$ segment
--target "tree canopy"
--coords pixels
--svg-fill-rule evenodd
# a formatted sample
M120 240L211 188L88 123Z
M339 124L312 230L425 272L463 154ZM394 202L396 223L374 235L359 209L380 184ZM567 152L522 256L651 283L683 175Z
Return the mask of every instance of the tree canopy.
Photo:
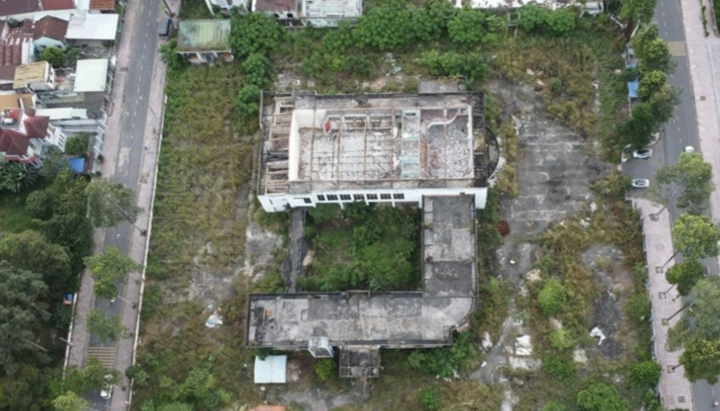
M458 10L456 15L447 22L447 27L449 36L453 43L463 48L468 48L479 45L484 40L486 33L485 25L486 15L480 10L467 7Z
M693 305L692 314L695 320L693 334L706 339L720 339L720 321L717 320L720 318L720 278L716 277L708 277L698 281L691 293Z
M670 75L675 70L675 64L670 53L667 42L659 36L659 29L656 23L652 23L645 26L637 32L631 41L636 56L639 60L638 67L641 75L653 71L660 71Z
M114 183L107 179L94 179L87 186L85 190L88 204L87 207L88 216L95 227L113 227L124 221L134 222L142 209L135 205L135 193L120 183Z
M684 367L686 377L692 382L705 379L709 384L715 384L718 380L718 376L720 373L720 340L716 339L709 340L700 338L694 338L685 346L685 350L681 355L679 361Z
M675 222L672 229L673 244L676 250L682 253L685 258L693 260L709 257L714 257L718 255L718 242L720 239L720 232L707 217L683 213Z
M249 13L241 15L238 13L234 13L231 20L231 28L230 43L233 55L237 58L243 59L255 53L267 55L278 47L282 29L279 25L276 18L268 16L263 13Z
M87 326L90 332L104 341L116 341L122 338L128 338L130 334L128 329L122 325L120 317L116 315L108 317L104 310L97 308L93 308L89 313L87 319Z
M669 283L677 285L678 292L683 296L688 294L695 285L704 275L705 268L701 263L695 260L688 260L681 263L677 263L670 268L666 273L666 278Z
M592 385L586 389L579 392L577 398L577 405L584 411L628 411L628 404L622 399L616 388L604 383L598 383Z
M673 194L677 189L677 207L685 209L691 213L699 214L706 208L710 195L715 188L713 181L712 168L710 164L704 161L701 153L693 152L686 152L681 154L679 159L674 165L663 165L657 172L649 190L649 194L654 201L663 202L669 201Z
M625 0L622 2L622 6L620 13L621 18L628 20L638 20L644 23L648 23L652 19L657 1L658 0Z
M85 411L90 405L89 401L71 391L58 397L53 401L53 405L56 411Z
M117 294L116 282L125 282L130 272L138 270L142 268L141 264L136 263L133 259L121 252L120 249L114 246L106 247L104 252L85 258L85 265L92 273L95 280L95 291L97 295L106 298L114 298Z
M538 300L543 311L548 316L554 316L563 309L567 302L567 292L564 286L555 278L550 278L545 283L538 296Z
M34 343L36 333L44 321L48 320L50 316L40 298L49 290L39 274L13 267L7 261L0 261L0 367L6 374L12 374L17 370L16 357L19 355L37 348L37 344Z

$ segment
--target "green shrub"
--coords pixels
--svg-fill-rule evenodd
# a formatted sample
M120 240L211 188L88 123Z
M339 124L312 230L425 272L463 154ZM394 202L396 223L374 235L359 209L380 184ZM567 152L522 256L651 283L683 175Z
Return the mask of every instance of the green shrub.
M543 357L543 370L551 376L559 380L571 380L575 375L575 367L573 359L551 354L548 354Z
M556 331L551 332L548 338L548 341L553 348L560 350L566 350L573 347L575 344L575 342L571 335L566 329L554 330Z
M538 296L538 301L545 315L549 316L553 316L562 310L567 302L567 293L565 287L557 280L553 278L549 278L545 283Z
M309 210L308 214L312 219L313 223L318 225L325 224L330 222L336 218L340 210L339 205L335 204L318 204L314 209Z
M596 383L586 389L579 392L577 396L577 403L580 409L584 411L628 411L628 405L621 397L616 388L604 383Z
M338 374L337 366L334 359L329 358L325 359L320 359L315 362L315 373L321 381L325 381L337 378Z
M38 190L29 194L26 200L26 210L31 217L43 220L46 220L52 217L52 199L49 193L45 190Z
M626 304L626 312L629 318L637 323L649 321L651 308L651 303L647 293L643 291L632 295L628 300Z
M636 363L630 368L630 383L635 387L639 388L654 387L658 384L662 369L662 367L657 362L649 360Z
M568 408L564 405L556 401L550 401L545 404L541 410L542 411L566 411L567 409Z
M87 156L89 141L89 135L82 133L76 135L69 138L66 143L65 152L68 155L74 157L85 157Z
M470 334L466 332L464 333L455 333L452 346L435 349L416 350L412 352L408 358L408 362L411 367L415 368L431 375L438 375L443 378L449 378L453 376L455 372L462 374L466 372L476 364L479 357L477 350L470 340Z
M436 388L424 388L419 391L418 399L421 405L425 411L435 411L439 410L442 406L442 393Z

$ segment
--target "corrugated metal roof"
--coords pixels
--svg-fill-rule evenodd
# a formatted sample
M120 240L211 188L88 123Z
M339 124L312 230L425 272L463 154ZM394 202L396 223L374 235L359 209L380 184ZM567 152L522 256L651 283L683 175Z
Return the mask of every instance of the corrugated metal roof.
M36 116L42 116L49 117L50 121L60 120L79 119L87 119L87 109L79 109L68 107L62 108L36 109Z
M92 10L115 10L115 0L90 0L90 3L89 8Z
M40 5L41 3L42 10L62 10L75 9L75 4L73 0L40 0Z
M73 15L70 19L66 35L66 39L71 40L95 40L106 41L115 40L119 18L119 14L82 14L80 15Z
M187 20L179 22L178 33L178 42L177 51L229 51L230 20Z
M11 16L15 15L35 12L40 10L40 2L37 0L9 0L0 2L0 16Z
M277 383L279 384L286 383L286 374L287 356L268 356L263 360L256 356L254 371L254 382L257 384L264 384Z
M43 61L42 61L21 65L16 68L13 88L18 89L25 87L30 83L46 81L47 73L49 70L49 63Z
M105 90L109 63L109 59L89 59L85 60L77 60L75 83L73 88L75 92L100 92Z

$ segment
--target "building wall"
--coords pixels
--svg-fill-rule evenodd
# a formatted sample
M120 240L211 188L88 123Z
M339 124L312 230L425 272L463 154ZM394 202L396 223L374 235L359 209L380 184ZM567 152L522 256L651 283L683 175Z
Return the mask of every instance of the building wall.
M423 196L432 195L452 195L475 194L475 208L482 209L486 206L487 188L447 188L445 189L418 189L396 190L354 190L330 192L315 192L305 195L295 195L286 193L274 195L259 195L258 199L266 212L278 212L285 211L287 207L314 207L318 204L338 204L342 207L348 203L356 201L363 201L367 204L374 203L415 203L421 208Z

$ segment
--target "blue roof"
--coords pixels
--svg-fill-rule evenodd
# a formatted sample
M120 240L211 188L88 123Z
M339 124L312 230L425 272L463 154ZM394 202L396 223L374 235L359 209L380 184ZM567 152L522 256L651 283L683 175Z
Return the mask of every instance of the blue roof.
M72 170L77 173L83 173L85 170L85 159L83 158L77 157L79 158L72 158L68 159L68 162Z
M639 81L637 79L627 83L628 90L628 94L630 98L637 98L638 96Z

